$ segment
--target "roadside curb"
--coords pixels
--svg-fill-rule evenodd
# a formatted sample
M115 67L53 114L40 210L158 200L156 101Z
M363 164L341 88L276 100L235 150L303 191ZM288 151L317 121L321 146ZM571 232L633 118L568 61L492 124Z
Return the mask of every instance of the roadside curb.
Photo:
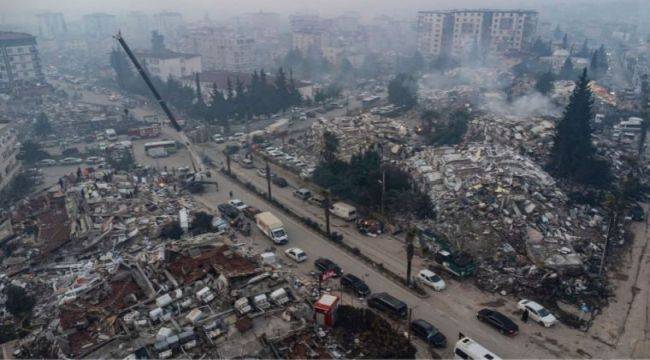
M395 273L385 268L382 263L376 262L364 254L357 248L345 243L342 239L337 241L329 238L318 222L312 220L308 217L302 217L275 199L269 200L266 194L257 189L252 183L244 182L235 175L228 173L225 169L221 169L220 173L238 185L248 190L272 206L301 223L324 239L344 250L349 254L357 258L381 273L392 281L421 299L429 298L430 295L424 290L420 293L412 288L406 286L403 279Z

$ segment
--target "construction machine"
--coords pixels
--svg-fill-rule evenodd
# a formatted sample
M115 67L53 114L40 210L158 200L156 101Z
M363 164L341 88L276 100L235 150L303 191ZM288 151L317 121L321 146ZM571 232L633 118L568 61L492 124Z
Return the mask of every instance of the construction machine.
M181 141L189 151L193 169L193 173L189 175L185 181L188 186L194 183L212 184L217 185L216 181L210 181L211 174L206 168L202 159L196 152L191 141L186 135L170 109L154 85L149 76L141 65L128 45L122 36L120 31L114 37L126 53L139 74L143 79L161 108L167 117L171 125L178 133Z

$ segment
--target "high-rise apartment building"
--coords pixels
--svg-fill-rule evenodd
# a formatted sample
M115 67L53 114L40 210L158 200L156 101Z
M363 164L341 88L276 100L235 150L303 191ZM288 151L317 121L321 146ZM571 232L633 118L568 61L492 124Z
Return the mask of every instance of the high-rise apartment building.
M185 52L200 54L202 58L202 63L204 68L210 70L222 70L238 72L248 72L253 70L255 66L254 59L254 39L246 36L241 35L231 29L223 27L201 27L199 28L190 29L181 42L181 49Z
M441 55L461 56L466 55L474 51L478 51L482 54L496 54L508 51L518 51L533 40L536 32L538 17L537 11L519 10L450 10L448 11L422 11L418 13L417 37L417 49L426 57L431 59Z
M93 39L102 39L111 38L117 32L118 28L115 15L113 15L102 13L94 13L83 16L84 30L87 36Z
M0 32L0 91L5 91L22 87L44 80L35 37L29 34L13 32Z
M67 32L67 26L65 22L64 17L62 13L54 13L49 12L45 13L41 13L37 15L38 20L39 32L39 37L43 39L48 40L58 38L66 34Z
M16 131L10 123L0 122L0 190L1 190L8 185L10 181L16 174L21 163L17 159L18 150L17 142Z

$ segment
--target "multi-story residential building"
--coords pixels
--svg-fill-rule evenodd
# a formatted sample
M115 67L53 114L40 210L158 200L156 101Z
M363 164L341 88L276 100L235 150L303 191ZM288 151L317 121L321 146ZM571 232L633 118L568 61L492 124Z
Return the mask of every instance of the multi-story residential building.
M175 52L167 49L163 49L158 51L148 50L136 50L135 55L144 62L148 71L153 75L165 80L170 77L178 79L198 73L202 72L202 65L201 56L197 54L191 54Z
M187 52L201 54L203 65L206 69L213 70L221 70L239 72L248 72L253 70L255 66L253 55L255 42L252 38L241 35L231 29L223 27L202 27L189 30L187 34L183 37L181 44L181 49Z
M34 36L25 33L9 32L0 32L0 91L7 91L27 86L44 80L43 74L36 44L36 40Z
M133 47L145 47L150 43L152 24L150 16L143 12L135 11L126 14L120 18L120 30L122 34Z
M160 34L161 34L170 41L174 43L180 39L183 29L184 25L182 15L177 12L161 12L153 15L154 25L154 30L158 30Z
M48 12L46 13L41 13L37 15L38 20L39 32L39 37L48 40L58 38L65 35L67 32L67 26L62 13L54 13Z
M483 54L497 54L509 51L519 51L533 40L536 32L538 17L537 11L519 10L450 10L448 11L422 11L418 13L417 34L418 32L417 48L424 56L430 59L442 55L462 56L476 50Z
M83 16L85 34L92 39L104 39L109 38L117 32L117 26L116 17L113 15L102 13L94 13Z
M9 183L12 178L17 174L20 163L17 159L18 149L15 129L8 123L0 122L0 190L4 189Z

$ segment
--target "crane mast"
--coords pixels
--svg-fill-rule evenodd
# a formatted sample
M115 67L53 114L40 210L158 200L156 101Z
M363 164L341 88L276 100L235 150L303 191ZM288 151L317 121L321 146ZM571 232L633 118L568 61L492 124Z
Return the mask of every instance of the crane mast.
M187 148L190 153L192 164L195 174L200 174L204 172L205 168L201 159L194 150L192 144L177 121L174 115L164 100L139 62L119 31L114 37L119 43L126 53L140 75L143 79L170 122L173 128L178 132Z

